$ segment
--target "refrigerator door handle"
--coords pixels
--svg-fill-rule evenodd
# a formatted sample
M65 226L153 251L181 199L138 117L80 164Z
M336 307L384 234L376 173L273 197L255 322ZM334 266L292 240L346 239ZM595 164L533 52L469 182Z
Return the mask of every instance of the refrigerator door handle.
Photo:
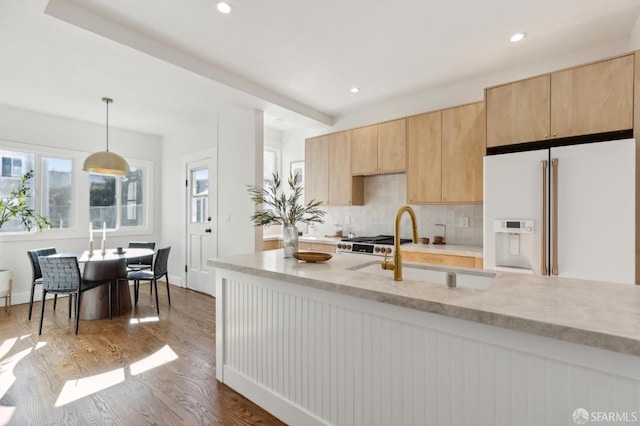
M548 196L547 191L548 161L546 160L541 161L542 175L542 218L541 241L541 275L548 275L547 254L547 202Z
M551 235L552 256L551 275L558 275L558 158L554 158L551 160L552 180L552 202Z

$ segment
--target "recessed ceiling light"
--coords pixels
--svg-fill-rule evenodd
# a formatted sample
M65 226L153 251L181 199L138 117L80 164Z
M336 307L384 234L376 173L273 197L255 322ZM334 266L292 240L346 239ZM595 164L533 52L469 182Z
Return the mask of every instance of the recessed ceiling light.
M228 14L231 12L232 8L230 4L226 2L222 1L221 1L217 3L217 9L220 13L224 14Z
M520 41L525 38L526 34L524 33L516 33L512 35L510 39L511 42L516 42Z
M352 87L351 89L350 87L350 92L356 94L354 93L359 93L360 89L357 87Z

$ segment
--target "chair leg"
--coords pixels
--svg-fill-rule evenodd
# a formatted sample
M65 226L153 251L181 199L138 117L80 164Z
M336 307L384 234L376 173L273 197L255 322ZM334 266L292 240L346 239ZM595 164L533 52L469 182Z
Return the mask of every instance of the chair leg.
M140 281L138 280L134 280L134 290L135 304L139 303L138 302L139 291L139 287Z
M54 304L53 308L54 312L56 310L57 302L57 294L54 294Z
M71 319L72 305L72 295L71 292L68 296L68 305L69 319Z
M119 293L119 287L120 279L117 279L116 282L116 301L118 313L118 316L122 315L121 314L120 298Z
M169 285L168 274L165 274L166 284L167 288L168 302L169 306L171 305L170 290Z
M159 305L158 294L157 285L157 281L155 278L153 281L153 285L155 288L155 295L156 301L157 313L159 316ZM150 285L151 287L151 282Z
M43 318L45 309L46 291L43 287L42 299L41 306L41 314L39 324L39 335L41 335L43 322Z
M108 291L109 303L108 301L109 309L109 318L112 319L112 288L113 280L111 280L110 282L109 280L108 286L109 286Z
M32 282L30 299L29 306L28 320L31 320L32 315L32 311L34 299L35 286L36 286L35 282Z
M79 324L79 316L80 300L81 294L79 288L78 291L76 293L76 310L75 308L76 316L76 323L75 332L76 336L78 334Z

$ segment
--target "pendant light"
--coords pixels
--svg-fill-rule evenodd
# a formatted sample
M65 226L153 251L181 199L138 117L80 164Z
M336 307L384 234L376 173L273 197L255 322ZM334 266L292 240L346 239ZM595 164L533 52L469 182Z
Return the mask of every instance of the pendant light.
M108 112L109 104L113 102L113 100L105 97L101 100L106 103L106 151L96 152L85 159L83 166L83 171L85 171L100 174L104 174L127 175L131 173L127 162L124 158L117 154L109 151L109 129Z

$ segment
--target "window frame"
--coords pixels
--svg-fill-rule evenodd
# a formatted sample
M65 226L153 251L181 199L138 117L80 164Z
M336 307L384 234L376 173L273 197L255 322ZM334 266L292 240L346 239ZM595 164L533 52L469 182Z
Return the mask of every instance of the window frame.
M33 192L35 211L39 214L43 212L43 158L49 158L72 159L71 206L71 225L67 228L52 228L39 233L35 228L30 231L22 231L0 232L0 239L7 242L24 240L26 235L41 240L70 239L88 238L89 206L89 173L83 171L82 168L85 158L92 153L77 150L36 145L9 141L0 139L0 149L5 150L19 152L34 156L34 179L29 183ZM124 157L132 167L143 169L143 225L134 227L122 227L107 230L108 235L113 237L124 236L146 235L154 233L154 218L153 214L155 199L154 170L156 165L153 161ZM117 183L116 187L118 192L121 185ZM120 192L116 196L120 202Z

